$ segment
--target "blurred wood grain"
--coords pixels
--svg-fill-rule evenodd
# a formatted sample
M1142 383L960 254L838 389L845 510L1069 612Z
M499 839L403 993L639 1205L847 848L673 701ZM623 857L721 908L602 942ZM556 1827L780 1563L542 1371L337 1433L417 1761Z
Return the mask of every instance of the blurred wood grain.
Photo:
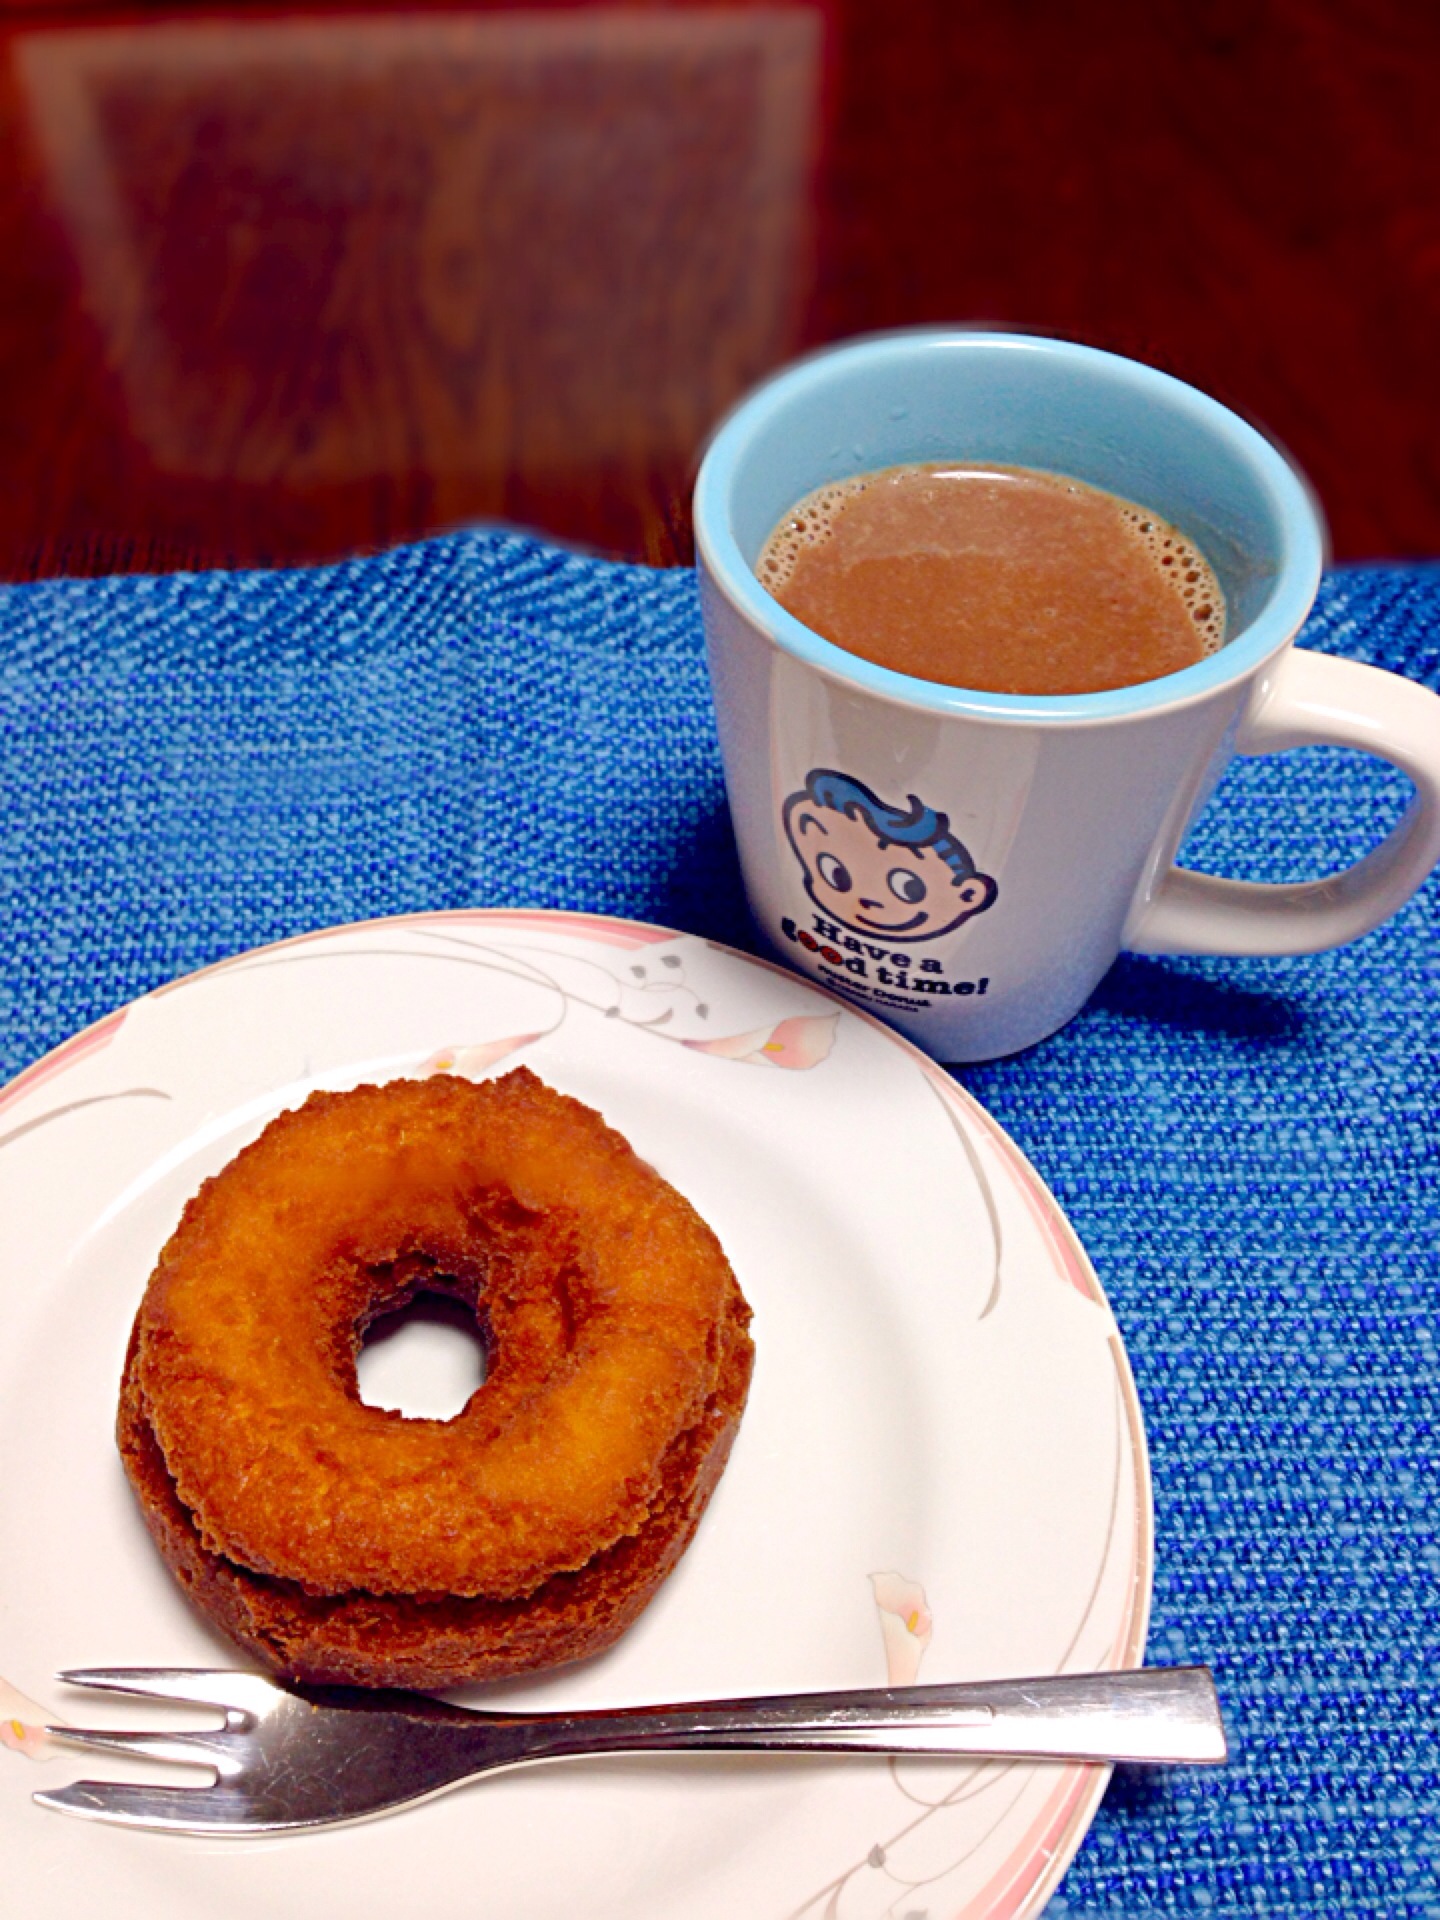
M1124 1L1083 13L1056 0L679 4L439 8L428 12L109 11L5 0L0 6L0 577L329 559L481 519L528 526L603 552L664 564L689 558L688 493L697 453L713 421L760 374L811 344L880 326L967 319L1032 326L1141 356L1213 391L1277 434L1313 477L1342 558L1439 555L1440 146L1432 127L1440 60L1440 9L1403 0L1202 0L1185 8Z

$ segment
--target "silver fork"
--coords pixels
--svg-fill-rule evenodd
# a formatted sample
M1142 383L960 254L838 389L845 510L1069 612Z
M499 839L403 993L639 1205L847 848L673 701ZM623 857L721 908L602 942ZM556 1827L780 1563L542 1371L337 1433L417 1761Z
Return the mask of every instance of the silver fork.
M606 1753L712 1750L902 1753L1178 1764L1219 1764L1228 1752L1213 1681L1206 1668L1143 1669L1082 1675L541 1715L471 1711L415 1694L283 1687L257 1675L223 1670L118 1668L68 1671L59 1677L72 1685L207 1706L224 1715L220 1728L177 1732L47 1728L51 1737L71 1747L210 1768L214 1781L198 1788L87 1781L33 1795L40 1804L95 1820L193 1834L268 1834L357 1822L437 1794L473 1776L532 1762Z

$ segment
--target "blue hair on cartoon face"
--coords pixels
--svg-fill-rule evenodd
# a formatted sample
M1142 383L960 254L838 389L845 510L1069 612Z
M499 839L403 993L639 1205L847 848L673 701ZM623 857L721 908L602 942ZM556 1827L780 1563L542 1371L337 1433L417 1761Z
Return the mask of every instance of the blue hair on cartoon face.
M810 771L804 787L788 796L783 809L783 827L803 870L806 892L828 916L858 931L926 941L953 930L992 904L998 891L994 878L979 872L967 848L950 830L948 816L909 794L907 808L885 803L863 782L836 770L821 768Z
M968 849L950 831L948 816L924 804L912 793L908 811L882 802L866 785L847 775L828 769L811 770L804 789L788 798L785 810L787 822L792 809L807 799L814 805L833 808L852 818L863 818L882 847L888 844L931 848L954 872L957 883L975 876L977 869Z

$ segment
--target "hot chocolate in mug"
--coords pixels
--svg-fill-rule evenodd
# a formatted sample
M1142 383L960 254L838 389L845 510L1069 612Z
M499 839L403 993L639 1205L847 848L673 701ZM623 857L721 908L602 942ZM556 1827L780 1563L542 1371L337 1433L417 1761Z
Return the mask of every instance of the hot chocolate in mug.
M875 337L827 350L780 373L745 399L712 439L696 484L695 523L705 628L727 786L750 908L763 938L779 957L883 1018L942 1061L1000 1057L1048 1037L1081 1008L1119 952L1292 955L1350 942L1395 912L1440 858L1440 698L1392 674L1291 646L1317 593L1324 533L1307 486L1267 438L1214 400L1147 366L1066 342L1006 333L919 331ZM1009 695L915 679L841 650L789 614L757 581L755 561L782 515L821 486L878 469L947 461L1056 471L1143 506L1181 530L1211 562L1226 599L1225 643L1195 664L1141 684L1085 694ZM1358 863L1325 879L1278 885L1201 875L1173 864L1185 831L1231 759L1316 743L1356 747L1399 766L1416 788L1402 821Z

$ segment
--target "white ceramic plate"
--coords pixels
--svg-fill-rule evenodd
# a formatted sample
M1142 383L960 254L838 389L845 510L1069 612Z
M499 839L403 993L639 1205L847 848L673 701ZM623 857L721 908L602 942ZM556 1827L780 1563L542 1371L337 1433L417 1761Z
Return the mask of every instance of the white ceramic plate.
M110 1432L126 1334L155 1255L199 1181L309 1091L441 1069L483 1075L520 1063L603 1111L716 1228L754 1309L757 1363L750 1404L726 1476L685 1561L622 1644L588 1666L503 1690L508 1701L586 1705L1106 1668L1140 1661L1151 1587L1150 1487L1139 1411L1122 1345L1090 1266L1055 1203L1011 1142L948 1077L884 1028L794 976L694 938L593 916L480 911L406 918L316 934L239 957L134 1003L46 1057L0 1095L0 1288L0 1855L8 1912L103 1913L114 1919L389 1919L406 1910L564 1920L737 1920L975 1920L1037 1913L1060 1878L1104 1790L1105 1768L927 1761L713 1758L610 1760L505 1776L367 1826L274 1841L190 1841L83 1824L34 1806L30 1792L98 1769L46 1745L44 1720L136 1721L136 1709L67 1692L52 1675L77 1664L235 1664L233 1652L192 1614L150 1545L120 1469ZM437 1388L452 1352L433 1328L416 1335Z

